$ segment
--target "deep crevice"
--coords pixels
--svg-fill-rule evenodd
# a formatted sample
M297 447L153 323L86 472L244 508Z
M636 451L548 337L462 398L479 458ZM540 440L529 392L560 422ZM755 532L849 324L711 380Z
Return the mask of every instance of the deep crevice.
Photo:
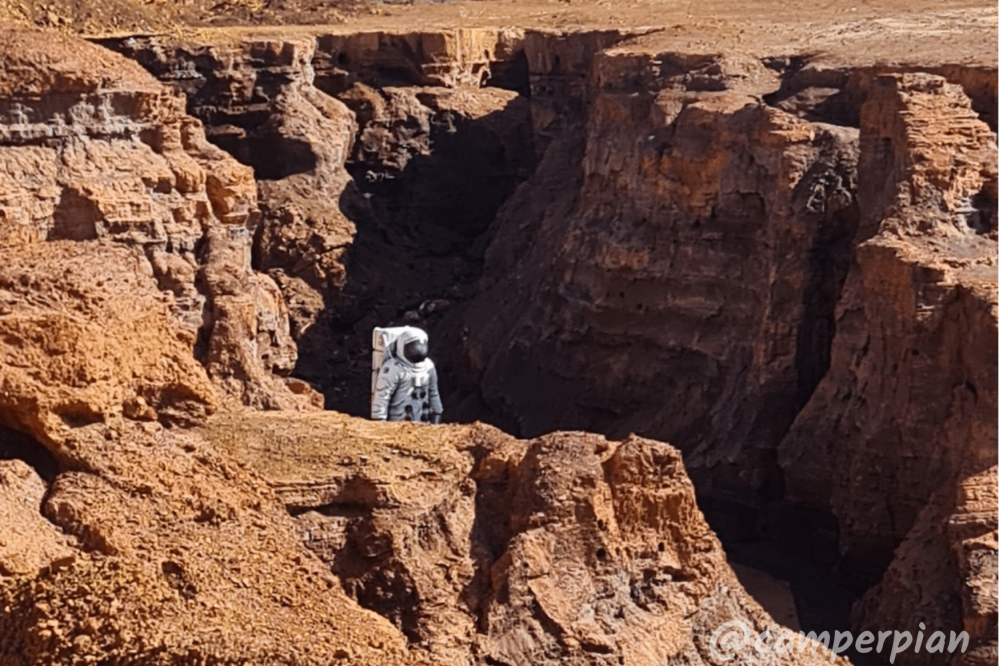
M347 166L354 180L339 200L341 211L357 225L358 233L347 257L348 283L340 301L331 302L312 330L299 340L299 361L294 375L323 387L328 407L364 416L368 410L370 331L373 326L412 323L426 327L434 342L443 311L457 308L475 292L496 212L532 170L511 173L490 122L507 123L505 110L486 118L473 119L435 112L429 140L430 154L411 155L403 168L395 169L358 158ZM701 500L703 509L732 559L792 582L804 630L842 628L851 603L888 565L882 560L895 544L882 544L856 562L839 560L838 526L830 511L783 502L783 477L772 450L760 449L753 460L762 479L753 498L717 492ZM772 413L761 412L760 420L772 424L768 439L779 441L829 368L835 309L847 272L859 215L855 202L816 235L808 252L808 271L794 365L798 382L793 397L772 401ZM764 64L782 75L782 89L764 98L767 103L812 121L857 128L863 91L853 71L804 71L808 57L765 59ZM199 114L208 122L212 141L255 169L258 179L277 179L313 169L316 157L306 143L266 136L261 131L270 111L253 111L238 117L208 106L213 100L198 96ZM334 96L344 93L354 84L420 86L432 82L413 65L384 64L364 69L344 52L321 52L316 55L317 86ZM399 576L357 585L350 591L366 606L394 620L412 641L417 634L416 618L399 609L417 604L412 591ZM482 77L487 85L518 91L524 101L531 92L524 52ZM994 93L974 82L966 85L976 110L995 131ZM978 198L971 202L969 225L980 233L989 233L996 213ZM619 408L591 405L588 426L609 430L622 417ZM526 392L548 389L559 380L540 381L526 362L521 379ZM518 434L477 396L469 410ZM446 368L461 365L453 349L438 347L431 352ZM689 423L680 438L713 428L709 415ZM489 558L506 547L503 534L488 534ZM536 93L562 68L557 54L550 73L536 78ZM353 537L378 543L377 534L367 534L361 520ZM396 47L405 61L416 58L403 40ZM864 579L842 575L845 570L868 569ZM571 412L559 427L573 428ZM643 313L643 302L628 307ZM529 131L529 140L547 141ZM485 502L475 515L487 515ZM200 63L192 72L204 77Z
M803 291L802 305L803 309L796 342L795 367L797 378L797 393L791 412L796 415L806 404L830 367L832 346L835 333L835 311L852 262L852 250L860 221L860 210L856 200L856 183L849 183L854 174L840 174L841 180L836 184L822 184L827 200L840 196L848 202L829 219L823 220L808 252L807 285ZM827 204L822 202L822 213Z
M357 233L345 257L348 280L336 304L329 304L317 322L299 341L299 358L293 375L319 386L325 395L327 408L361 416L369 415L370 337L373 327L409 324L423 327L430 335L431 356L440 365L450 365L446 357L456 352L440 345L436 334L444 316L473 295L482 270L489 230L498 209L520 183L532 174L534 153L531 143L529 110L526 100L516 96L492 113L472 118L448 111L434 111L432 97L420 96L430 111L428 153L408 154L401 169L381 165L376 156L358 152L347 166L353 180L340 198L340 211L356 225ZM393 127L406 142L413 142L413 126Z
M0 460L20 460L32 467L47 484L51 484L60 472L60 467L54 455L44 446L31 436L0 424Z
M292 175L310 172L316 167L317 158L310 145L307 141L276 135L245 134L241 132L225 134L216 132L208 136L210 141L227 152L244 165L252 167L257 180L279 180Z

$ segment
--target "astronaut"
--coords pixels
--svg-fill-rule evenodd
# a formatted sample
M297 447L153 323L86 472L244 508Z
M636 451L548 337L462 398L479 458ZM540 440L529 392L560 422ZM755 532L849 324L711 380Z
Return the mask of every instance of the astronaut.
M394 353L384 361L377 377L372 405L372 420L409 421L440 423L443 409L439 394L436 370L432 361L428 357L428 336L423 330L409 327L394 343Z

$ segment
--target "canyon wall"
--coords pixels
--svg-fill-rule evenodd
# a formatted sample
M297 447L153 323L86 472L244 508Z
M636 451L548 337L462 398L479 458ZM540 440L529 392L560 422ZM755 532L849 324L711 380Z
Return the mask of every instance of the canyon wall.
M486 264L486 292L466 315L472 332L467 352L482 380L484 399L515 418L525 434L570 426L612 433L649 432L682 443L692 467L726 464L758 471L759 478L741 480L755 490L773 481L773 448L825 369L833 306L847 267L845 256L858 222L854 199L857 132L850 128L813 124L760 103L758 97L778 86L777 76L762 65L711 57L697 59L671 55L625 56L612 49L595 58L590 107L567 133L586 136L585 143L562 141L535 177L501 212ZM513 376L530 378L512 391ZM684 84L692 67L702 75Z
M374 325L408 322L431 328L443 377L450 378L449 413L458 420L484 417L528 437L563 428L592 430L619 438L635 432L678 444L706 506L719 499L751 506L796 503L834 515L838 526L837 575L858 590L877 583L911 530L930 529L918 515L962 515L964 479L995 473L994 358L985 342L995 333L995 102L994 68L937 61L876 66L864 61L678 51L654 31L546 32L484 29L434 32L331 34L292 40L266 38L215 46L109 42L188 94L214 141L257 170L263 220L254 259L281 287L290 305L300 360L296 373L326 390L328 405L363 414L366 398L350 388L365 377L366 338ZM974 569L978 580L994 567L994 519L978 517L940 543L976 543L941 559L950 600L938 620L948 626L991 626L995 604L975 602L953 572ZM857 607L857 622L870 624L909 589L900 553L886 580ZM499 165L484 176L508 178L499 189L465 177L461 167L482 160ZM284 101L289 92L323 102L305 125ZM469 191L490 203L470 209ZM455 134L464 151L446 143ZM318 156L341 146L332 160Z
M309 395L295 395L277 375L290 373L296 352L289 336L287 312L277 284L250 268L250 242L258 213L253 172L205 140L200 123L186 114L183 99L134 63L95 46L86 47L69 38L5 29L1 37L7 53L0 76L3 92L0 155L3 164L0 209L4 247L9 257L22 250L40 264L9 262L3 268L39 311L34 317L68 317L66 339L81 345L88 339L83 327L104 325L111 309L123 310L123 317L149 316L148 326L174 332L189 358L192 350L222 394L245 404L285 408L310 406ZM170 311L155 322L137 301L121 296L121 280L151 291ZM31 294L41 291L65 302L47 304ZM72 277L74 261L93 275ZM17 371L18 363L4 366L4 374ZM45 284L60 279L65 270L66 285ZM77 288L68 288L74 280L84 280ZM142 347L138 338L125 343ZM130 372L119 379L128 383Z
M944 62L884 64L679 48L659 30L548 31L491 29L220 35L202 40L136 36L99 40L128 58L63 37L2 29L7 56L0 68L0 242L9 261L0 266L0 454L34 463L0 460L0 507L33 548L0 543L0 664L70 663L80 655L110 663L423 663L717 663L706 642L724 620L780 629L739 586L697 504L800 505L836 519L835 574L866 593L853 609L854 628L966 629L972 648L951 663L992 663L996 653L996 201L995 68ZM363 415L367 404L370 328L393 323L415 323L431 330L450 419L489 419L525 440L479 425L424 429L306 411L325 406ZM786 660L806 664L828 657L804 652ZM908 652L903 663L931 663L930 655ZM242 407L304 411L264 415Z
M535 175L500 209L484 269L483 292L463 311L465 371L481 383L482 399L503 421L527 435L576 426L620 437L632 431L678 444L704 501L730 498L751 505L778 500L831 511L839 525L838 576L861 590L889 574L856 608L855 621L866 627L931 625L970 630L980 655L994 655L995 500L985 489L996 474L996 165L992 84L983 85L988 68L893 66L791 66L789 60L657 52L642 40L596 53L585 86L577 90L577 115L558 113L569 126L552 141ZM551 60L530 57L532 84L551 78ZM917 557L911 542L930 532L940 547ZM920 571L937 571L933 591L915 583ZM546 118L551 102L531 99Z
M964 627L972 636L977 659L995 659L996 610L986 601L995 579L996 388L996 197L996 135L977 117L961 89L934 75L906 74L876 78L861 113L862 242L837 311L837 334L833 347L834 364L780 446L790 497L831 506L840 519L842 555L870 566L887 563L895 546L905 538L883 582L869 594L858 612L867 627L896 623L902 607L909 618Z

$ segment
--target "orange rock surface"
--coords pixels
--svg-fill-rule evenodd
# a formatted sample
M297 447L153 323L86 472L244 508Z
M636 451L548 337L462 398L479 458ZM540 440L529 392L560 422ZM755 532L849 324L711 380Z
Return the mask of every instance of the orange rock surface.
M349 2L202 3L55 0L43 6L0 2L0 236L0 666L243 664L717 665L711 635L727 621L776 635L783 629L740 583L701 508L746 504L752 511L719 518L751 532L766 524L766 507L807 507L838 526L823 543L834 573L857 585L850 629L967 630L971 649L946 661L953 666L995 663L997 603L997 201L995 7L968 0L943 8L929 2L827 3L801 12L776 3L542 2L532 0L366 5ZM365 412L371 326L416 322L432 331L450 419L489 418L525 436L518 438L489 425L375 423L326 408ZM747 647L731 664L850 663L821 649L762 655ZM815 622L788 604L787 583L742 569L742 577L778 587L783 621ZM908 651L898 664L937 664L936 655Z

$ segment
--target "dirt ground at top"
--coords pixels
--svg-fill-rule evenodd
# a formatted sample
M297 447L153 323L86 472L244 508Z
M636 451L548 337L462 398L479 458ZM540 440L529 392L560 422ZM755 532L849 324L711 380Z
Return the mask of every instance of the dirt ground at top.
M157 33L172 33L202 42L233 39L248 32L269 32L281 25L281 33L312 32L400 31L488 27L558 30L603 29L632 29L650 33L639 40L648 47L690 51L739 52L751 55L808 54L814 57L829 56L838 61L865 61L994 65L998 62L997 4L980 0L959 0L944 3L928 0L825 0L807 3L790 3L779 0L471 0L448 2L373 2L361 0L50 0L36 4L21 0L0 0L0 20L91 36Z

